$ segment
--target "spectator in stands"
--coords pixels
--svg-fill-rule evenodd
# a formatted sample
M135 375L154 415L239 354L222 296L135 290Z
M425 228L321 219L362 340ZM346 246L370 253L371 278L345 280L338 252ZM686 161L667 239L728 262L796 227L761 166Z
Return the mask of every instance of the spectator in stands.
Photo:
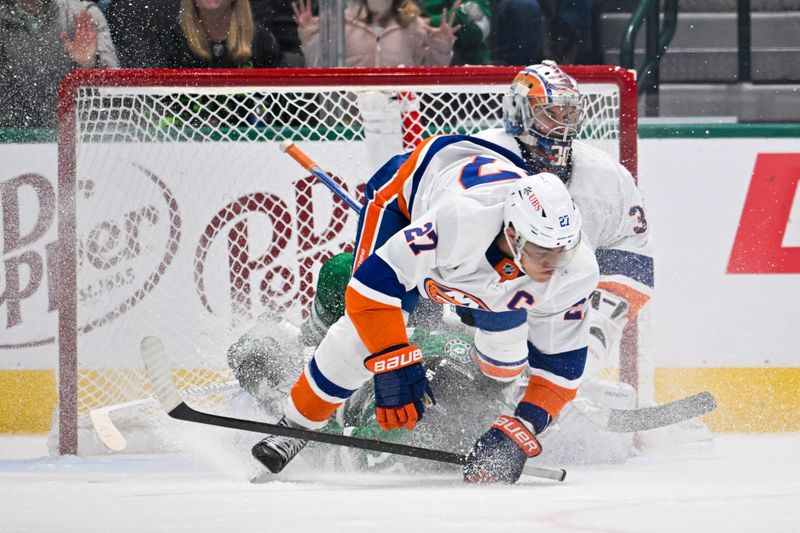
M602 63L602 51L596 36L596 22L599 16L597 9L599 5L593 0L539 0L545 16L545 27L544 54L561 64L597 64Z
M420 6L422 10L423 16L427 17L431 26L438 27L441 23L442 18L452 18L454 23L461 27L456 33L456 41L453 47L453 56L450 65L478 65L487 63L489 59L489 41L491 8L489 0L469 0L462 2L458 0L422 0Z
M105 8L105 12L113 41L116 47L121 67L129 68L139 68L156 67L164 62L158 51L164 44L159 41L170 31L179 11L180 0L109 0Z
M282 66L283 55L275 35L265 26L254 22L249 0L181 0L179 11L172 27L165 37L159 51L162 59L160 66L174 68L257 68Z
M118 61L105 18L93 3L79 0L0 0L0 110L0 126L37 127L53 127L56 115L56 90L61 78L72 70L80 68L118 67Z
M305 63L298 34L298 28L293 16L291 0L250 0L254 19L258 25L263 25L275 35L283 55L282 66L291 67L303 67Z
M420 8L411 0L351 0L345 9L345 53L344 66L376 67L449 65L459 25L453 26L454 15L444 17L438 27L431 27L420 15ZM318 17L313 14L310 0L299 0L293 7L307 67L321 66L320 61L319 34L320 26Z
M542 37L543 33L542 16L542 9L538 0L497 0L492 28L491 42L492 46L492 60L499 65L514 65L518 66L531 65L542 61Z

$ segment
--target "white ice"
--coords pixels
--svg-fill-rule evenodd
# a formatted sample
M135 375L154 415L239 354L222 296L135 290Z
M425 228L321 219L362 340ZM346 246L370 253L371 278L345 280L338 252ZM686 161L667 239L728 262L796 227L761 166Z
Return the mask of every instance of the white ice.
M512 487L464 486L457 475L316 474L306 469L292 472L292 465L275 481L255 486L247 481L257 466L248 459L223 450L166 455L112 456L98 458L48 457L43 437L1 437L0 445L0 532L110 533L205 532L241 533L303 531L386 533L532 531L565 532L800 532L800 434L772 435L718 435L712 450L640 456L618 465L571 467L564 483L529 478Z

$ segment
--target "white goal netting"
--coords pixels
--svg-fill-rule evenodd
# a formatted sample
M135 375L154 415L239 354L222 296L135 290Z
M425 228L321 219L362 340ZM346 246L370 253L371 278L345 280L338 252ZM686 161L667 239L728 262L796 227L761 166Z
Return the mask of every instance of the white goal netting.
M183 84L126 85L124 77L111 84L76 86L66 138L61 141L62 157L74 158L74 172L61 175L61 186L74 186L75 269L73 340L68 319L61 323L62 380L75 379L76 404L62 403L61 429L63 451L76 427L87 427L89 410L149 396L138 346L143 335L160 335L177 367L182 387L201 386L230 379L226 364L226 350L260 313L271 310L299 324L312 301L315 277L322 262L334 254L351 248L357 217L350 209L277 148L282 139L292 139L354 196L360 198L360 187L387 158L413 147L422 137L447 133L467 134L502 125L500 100L509 83L489 83L471 76L468 85L433 84L423 76L411 84L406 77L396 83L341 85L336 80L298 86L276 85L254 71L252 81L234 86L211 86L188 77ZM620 90L617 85L578 78L588 105L583 137L617 157L620 153Z

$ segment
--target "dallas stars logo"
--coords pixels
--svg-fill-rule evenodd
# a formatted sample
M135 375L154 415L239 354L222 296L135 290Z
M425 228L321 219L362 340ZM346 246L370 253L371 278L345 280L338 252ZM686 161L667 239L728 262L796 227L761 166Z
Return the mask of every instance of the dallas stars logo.
M446 343L443 350L446 356L450 357L462 363L466 363L469 362L469 353L471 346L465 341L458 339L452 339Z

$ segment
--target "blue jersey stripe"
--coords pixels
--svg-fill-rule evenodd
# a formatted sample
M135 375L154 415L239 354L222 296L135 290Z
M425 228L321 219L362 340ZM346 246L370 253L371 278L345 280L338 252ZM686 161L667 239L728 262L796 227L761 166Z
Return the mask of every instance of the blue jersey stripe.
M411 152L394 156L379 169L378 169L368 181L365 190L365 196L368 201L374 199L376 192L390 182L396 174L398 170L406 161L410 157Z
M571 381L580 378L584 372L587 354L587 347L574 350L551 354L545 354L538 350L532 343L528 342L528 360L530 367L543 370Z
M372 254L362 263L353 275L353 277L366 286L389 297L401 299L405 295L406 291L405 287L400 283L394 270L378 255Z
M491 332L497 332L510 330L525 323L527 318L526 311L522 310L498 312L494 312L477 309L462 307L456 307L455 310L459 317L468 319L465 323L473 325L484 331Z
M370 253L372 253L386 243L386 241L396 233L407 226L409 222L407 218L399 210L397 197L383 208L378 226L374 235L374 241L371 245ZM355 242L354 246L357 251L361 248L361 244L362 232L364 228L364 222L367 212L367 208L361 210L359 217L359 223L357 229ZM368 200L367 206L370 205Z
M524 419L533 425L536 433L537 434L541 433L547 426L550 422L550 414L542 408L533 404L526 402L520 402L515 410L514 415L515 417Z
M623 275L652 288L654 285L654 271L653 258L636 253L615 249L596 249L596 255L601 275Z
M522 365L526 363L527 359L528 358L524 358L518 361L514 362L505 362L494 359L486 355L482 352L476 348L475 350L481 359L494 366L501 367L517 367Z
M308 367L310 376L321 391L330 396L343 399L343 400L348 398L356 391L346 389L335 384L322 374L314 358L309 361Z
M412 189L408 204L410 211L420 182L431 160L436 154L440 150L449 145L458 142L467 141L489 149L503 156L526 173L528 173L527 167L524 161L520 156L501 146L486 140L466 135L447 135L435 139L429 146L424 158L419 164L412 177ZM490 158L490 153L485 155Z

